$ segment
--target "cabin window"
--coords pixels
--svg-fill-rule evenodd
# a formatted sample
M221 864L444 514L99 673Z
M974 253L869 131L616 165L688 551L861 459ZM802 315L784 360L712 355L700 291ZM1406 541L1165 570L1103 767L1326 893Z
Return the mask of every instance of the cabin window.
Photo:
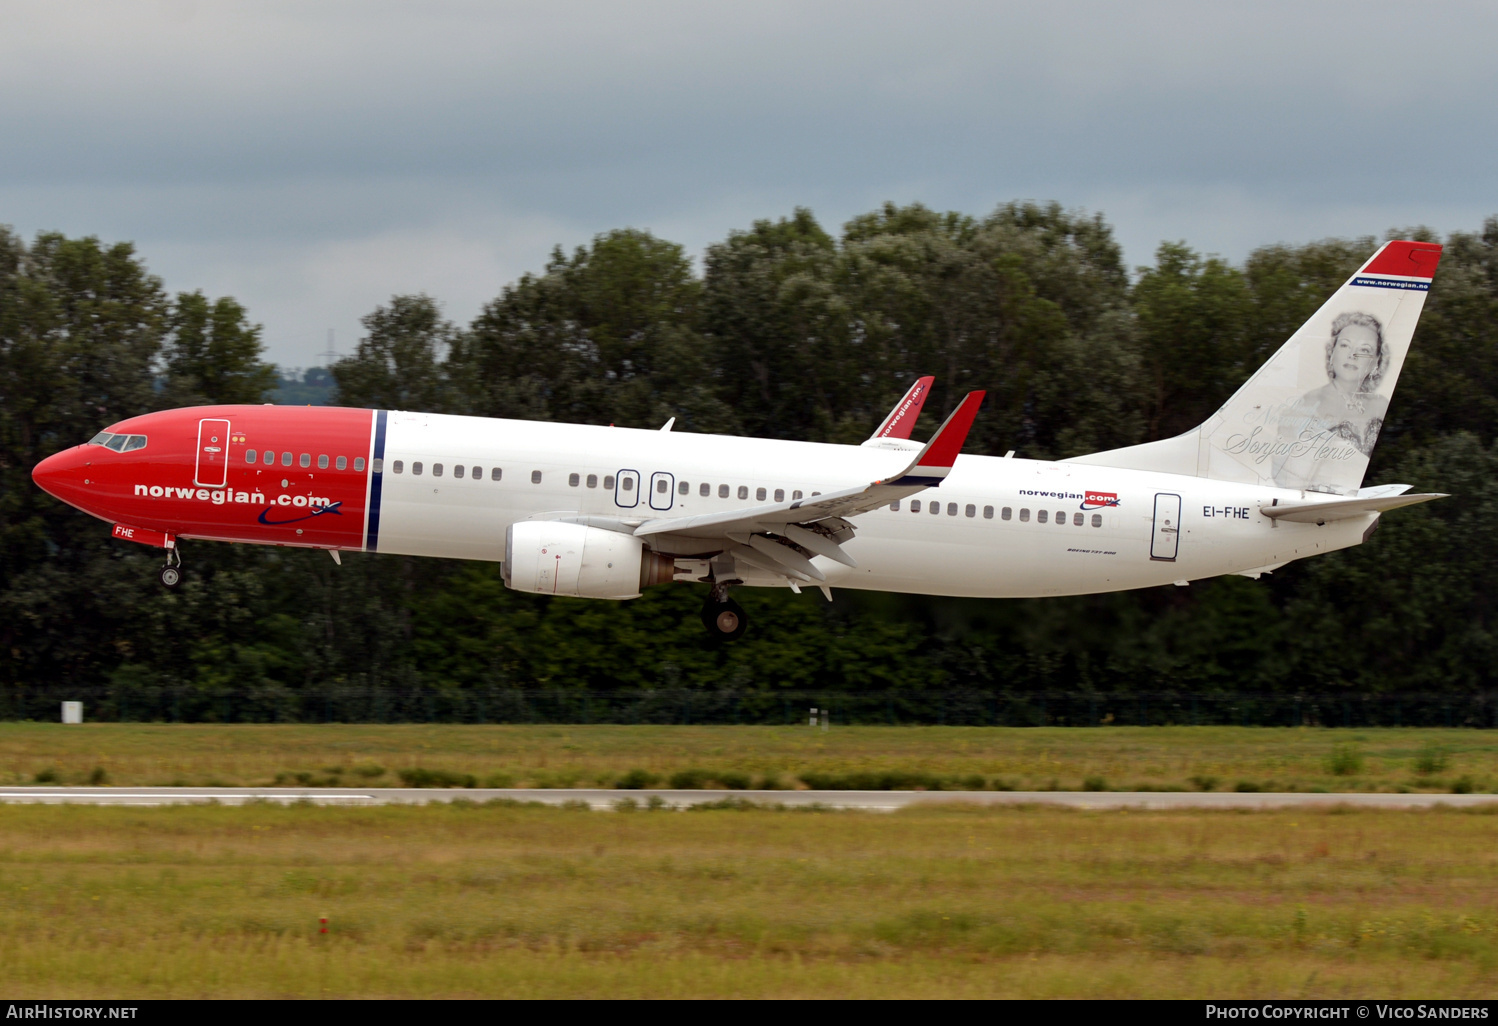
M403 473L404 467L403 461L399 460L395 460L393 463L393 472L397 474Z
M365 461L363 457L356 457L353 464L355 472L362 472L365 467ZM381 473L383 464L382 459L375 459L373 469L375 473Z
M413 475L422 475L423 463L419 461L412 462L412 471Z
M635 484L635 480L632 476L628 478L623 478L620 483L624 492L630 492L634 490Z
M1073 525L1079 527L1084 525L1085 514L1078 512L1073 514Z
M1001 519L1005 521L1011 520L1012 516L1012 509L1009 507L1004 507L1001 512Z
M941 511L941 503L938 501L934 501L930 503L929 508L932 515L939 515Z
M490 473L490 477L491 481L500 481L502 478L502 468L496 467L492 467Z
M730 486L726 484L719 485L718 494L719 498L728 498L730 493Z
M1055 522L1059 525L1064 526L1067 522L1067 515L1066 511L1062 510L1056 512L1056 518Z
M900 500L897 499L889 505L889 509L892 511L898 512L900 508Z
M569 473L568 483L570 487L579 487L581 480L579 473Z
M1102 515L1094 513L1091 518L1091 526L1095 528L1100 528L1102 525Z
M283 452L281 458L282 465L288 467L292 465L294 457L291 452Z
M541 470L533 470L531 474L531 482L534 484L538 484L542 483L543 476Z
M586 487L591 489L597 487L598 483L598 476L595 474L589 474L586 478Z
M318 469L327 469L329 465L329 458L325 453L318 456Z
M1022 522L1028 522L1030 519L1030 510L1027 508L1021 508L1019 512L1019 520Z
M311 456L307 452L300 455L299 465L303 468L307 468L311 466Z
M347 469L347 458L344 456L337 456L335 464L335 468L341 471Z
M956 516L958 512L958 503L949 503L947 509L947 514L950 516Z
M974 518L977 512L975 504L967 504L965 508L965 516L968 518Z
M432 467L432 473L434 477L441 477L443 474L444 466L440 463L434 463Z
M774 490L774 502L783 502L785 493L783 488Z
M245 450L245 462L249 464L255 464L257 461L257 451L253 449Z
M792 500L798 500L802 499L803 495L802 490L794 490L792 493Z
M1036 522L1043 524L1048 522L1048 511L1044 510L1039 510L1036 514Z
M767 499L767 489L763 487L757 488L755 497L757 501L763 501Z
M605 475L603 479L603 486L605 489L612 490L615 486L615 479L613 475Z
M465 467L461 464L457 464L454 468L453 474L455 479L463 479L465 475Z
M986 505L984 508L984 518L991 520L994 516L994 507L990 505Z
M669 490L669 483L665 478L661 478L656 481L655 490L658 494L666 494Z
M747 486L739 486L737 490L737 499L744 500L748 499L749 491Z
M922 506L922 501L918 499L911 500L910 508L913 513L917 513L921 512Z
M707 483L702 483L699 487L699 495L702 497L709 497L711 493L711 485Z
M684 480L678 483L678 493L682 495L690 495L690 483Z

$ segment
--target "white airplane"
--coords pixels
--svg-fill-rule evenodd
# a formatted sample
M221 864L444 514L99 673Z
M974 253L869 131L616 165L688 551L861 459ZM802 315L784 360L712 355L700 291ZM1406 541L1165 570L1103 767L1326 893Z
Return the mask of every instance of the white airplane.
M133 417L37 465L32 476L49 493L112 524L115 537L166 548L165 585L180 581L179 539L204 539L354 551L499 561L508 587L523 592L614 600L637 598L645 587L684 580L710 584L702 621L720 639L738 638L748 621L729 593L734 587L849 588L947 596L1036 597L1135 589L1227 574L1258 576L1292 560L1359 544L1370 536L1382 512L1440 497L1395 484L1363 489L1363 477L1440 255L1439 245L1398 240L1384 245L1211 419L1176 438L1061 461L958 455L984 393L970 393L924 446L908 438L932 379L922 377L869 440L855 446L680 433L518 421L394 411L262 406L200 406Z

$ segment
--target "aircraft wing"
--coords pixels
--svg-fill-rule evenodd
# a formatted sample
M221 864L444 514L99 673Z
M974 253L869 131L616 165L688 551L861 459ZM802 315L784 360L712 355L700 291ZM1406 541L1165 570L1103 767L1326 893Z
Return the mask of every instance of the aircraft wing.
M1342 500L1284 503L1276 501L1274 505L1261 507L1260 512L1270 518L1292 522L1321 524L1385 511L1447 497L1447 493L1416 493L1418 494L1368 495Z
M902 472L878 481L791 501L694 516L647 520L634 529L635 536L701 539L717 551L724 551L756 567L794 580L825 580L825 576L810 562L810 556L821 555L850 566L857 565L839 545L854 537L854 526L845 520L937 485L950 473L986 393L979 391L970 393Z

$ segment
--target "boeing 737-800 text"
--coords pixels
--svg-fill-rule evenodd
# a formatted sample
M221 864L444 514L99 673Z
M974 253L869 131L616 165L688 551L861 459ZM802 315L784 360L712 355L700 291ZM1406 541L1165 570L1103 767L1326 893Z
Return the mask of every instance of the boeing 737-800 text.
M1256 576L1299 558L1360 544L1387 510L1439 497L1396 485L1362 488L1364 474L1440 256L1439 245L1398 240L1385 245L1210 419L1186 435L1058 462L959 454L984 393L970 393L924 446L908 439L932 380L920 378L868 442L853 446L644 430L359 409L222 406L170 410L129 418L36 466L33 479L49 493L111 524L115 537L165 548L164 585L180 582L180 540L197 539L354 551L499 561L507 586L524 592L618 600L638 597L644 587L691 579L712 585L702 619L717 637L739 637L747 621L728 593L735 586L847 588L975 597L1053 596L1138 588L1234 573Z

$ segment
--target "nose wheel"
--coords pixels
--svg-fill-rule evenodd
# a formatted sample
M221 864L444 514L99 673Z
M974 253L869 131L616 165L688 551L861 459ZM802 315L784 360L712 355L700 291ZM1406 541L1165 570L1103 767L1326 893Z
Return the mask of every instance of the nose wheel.
M167 549L167 562L160 572L160 580L163 586L170 589L176 588L180 583L182 578L180 553L175 547Z
M741 606L733 600L725 598L719 601L709 599L704 605L701 612L702 621L711 636L720 641L728 641L735 640L742 636L747 627L747 617Z

